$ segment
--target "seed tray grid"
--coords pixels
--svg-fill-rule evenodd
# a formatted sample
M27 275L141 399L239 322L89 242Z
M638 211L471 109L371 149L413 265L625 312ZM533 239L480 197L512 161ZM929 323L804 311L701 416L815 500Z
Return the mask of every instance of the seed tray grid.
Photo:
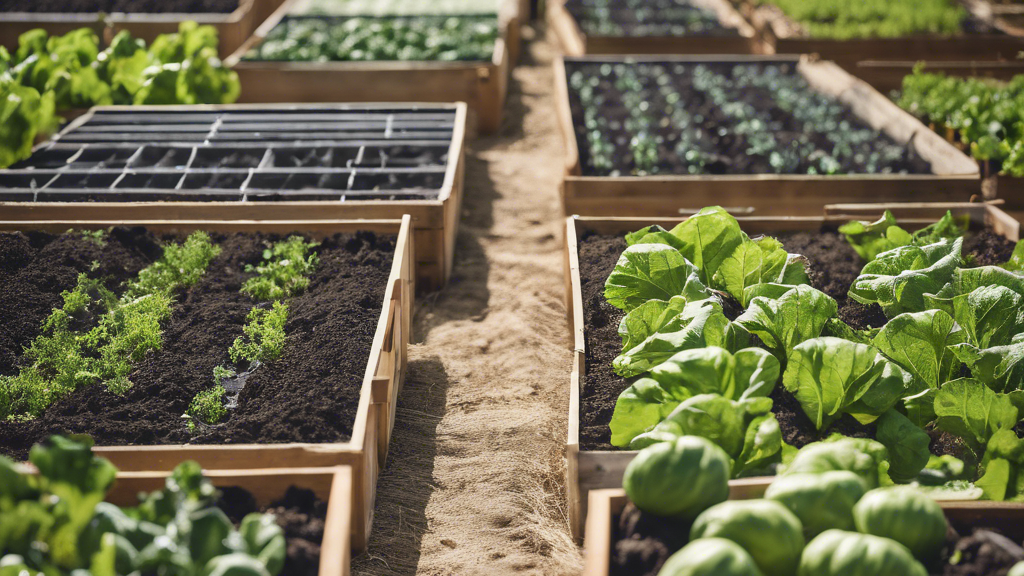
M358 110L324 110L324 115L307 108L302 110L185 112L181 113L99 111L35 152L32 157L0 173L2 200L36 202L194 200L242 201L295 200L337 201L356 200L428 200L437 198L445 183L450 145L455 129L455 111L376 109L365 115Z

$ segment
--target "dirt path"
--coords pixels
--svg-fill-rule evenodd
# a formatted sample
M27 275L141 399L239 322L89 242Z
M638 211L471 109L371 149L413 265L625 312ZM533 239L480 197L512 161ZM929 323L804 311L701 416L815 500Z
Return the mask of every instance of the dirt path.
M570 537L565 511L563 446L565 441L570 355L563 302L560 218L557 190L563 159L552 97L551 45L541 39L528 44L511 83L504 128L499 136L472 142L467 156L466 191L451 285L439 294L419 300L408 378L400 397L390 459L379 482L375 526L368 553L353 560L353 575L491 575L516 574L555 576L580 572L580 554Z

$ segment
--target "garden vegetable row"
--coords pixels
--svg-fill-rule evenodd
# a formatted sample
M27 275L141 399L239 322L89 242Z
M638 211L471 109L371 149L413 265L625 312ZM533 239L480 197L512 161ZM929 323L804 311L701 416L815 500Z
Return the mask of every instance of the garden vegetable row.
M268 507L274 513L259 513L252 494L240 488L217 490L195 462L182 462L166 477L164 488L140 496L137 506L123 508L103 500L109 497L118 470L107 460L93 456L89 437L54 437L32 448L30 459L39 475L28 474L0 456L0 474L5 480L0 490L2 567L11 573L34 575L91 574L95 576L112 576L145 573L163 574L318 575L319 554L328 507L310 491L291 487L282 499Z
M739 36L738 30L723 26L717 14L697 5L666 0L647 2L636 0L570 0L565 3L566 10L575 18L584 34L595 36L675 36L706 35Z
M84 28L63 36L49 37L44 30L34 30L21 36L19 48L13 56L0 47L0 113L5 120L0 131L0 167L5 167L28 156L36 137L54 130L59 113L106 104L185 104L233 102L239 95L239 82L236 74L222 67L217 57L217 31L212 27L183 22L178 33L158 37L149 48L126 32L119 33L107 48L100 50L98 37L91 29Z

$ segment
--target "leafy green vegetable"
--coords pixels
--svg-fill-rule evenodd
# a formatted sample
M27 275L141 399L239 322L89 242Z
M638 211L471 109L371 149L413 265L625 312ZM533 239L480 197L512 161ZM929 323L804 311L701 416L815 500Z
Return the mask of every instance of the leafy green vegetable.
M958 325L964 328L969 343L980 348L1009 344L1015 336L1024 332L1024 297L1005 286L991 285L977 288L968 294L957 295L953 299L954 316Z
M960 372L960 364L950 347L965 342L965 334L951 316L940 310L930 310L925 312L903 313L891 319L873 340L873 344L885 355L907 370L926 386L936 389Z
M854 508L853 512L857 531L866 534L887 538L902 544L921 562L929 562L937 557L945 543L948 525L942 508L930 497L916 488L900 486L875 489L864 495Z
M46 91L41 95L35 88L19 85L12 76L6 73L0 72L0 168L6 167L31 155L31 151L37 136L53 131L56 127L54 94Z
M998 392L1008 392L1024 389L1024 343L1024 339L1019 338L1014 342L1008 345L981 349L969 344L961 344L953 347L954 352L958 358L966 364L975 378L994 390Z
M958 222L949 211L938 221L916 232L911 233L898 226L895 216L887 209L882 218L874 222L852 221L840 227L839 232L845 235L848 242L867 263L874 260L878 254L903 246L912 245L922 246L938 242L944 239L953 239L963 236L967 229L967 222Z
M659 244L640 243L628 247L620 257L605 286L605 296L610 304L628 312L650 300L669 300L675 296L685 296L688 301L708 298L710 294L699 278L698 269L676 249L669 245Z
M668 359L678 352L685 350L710 346L718 346L732 349L746 344L748 337L745 332L739 331L731 324L722 311L721 305L714 299L688 302L677 315L669 319L633 348L626 350L612 362L616 373L625 377L635 376ZM630 336L630 340L639 338L638 334Z
M642 450L630 463L624 472L623 487L631 502L643 511L658 516L675 517L688 520L695 518L706 509L727 499L729 492L730 465L728 456L717 446L705 439L696 437L682 437L672 442L658 443Z
M702 538L691 542L668 558L658 576L703 576L713 574L717 576L764 576L751 556L740 546L731 540L720 538Z
M928 463L931 455L929 450L930 438L927 433L902 414L894 409L890 409L876 421L876 440L887 448L889 466L888 473L895 482L906 483L915 479Z
M927 576L928 572L913 556L905 546L887 538L834 529L825 531L808 544L801 559L797 576L877 576L883 575L918 576Z
M904 246L880 254L863 268L861 275L855 280L849 291L849 297L860 304L879 304L887 316L891 317L906 312L914 312L926 309L925 294L936 294L951 280L955 272L963 263L961 256L962 239L958 238L954 242L942 241L924 246Z
M771 237L762 237L755 240L745 240L724 260L714 275L712 286L719 286L738 300L745 307L748 303L748 290L756 285L766 283L791 284L807 284L808 280L805 269L806 261L802 257L789 254L783 249L781 242Z
M253 308L247 316L247 323L243 328L246 337L237 337L228 352L233 362L238 363L244 360L263 363L277 359L282 354L286 337L284 329L288 313L288 305L278 301L274 303L272 309L258 308Z
M723 538L734 541L750 554L760 570L767 576L791 576L797 567L805 542L800 521L790 510L776 501L765 499L725 501L702 512L694 522L690 532L691 542L703 538Z
M881 0L844 1L826 0L757 0L758 4L770 3L775 5L805 28L812 38L825 38L843 40L858 38L897 37L934 34L948 36L960 34L967 12L962 6L948 0L891 1Z
M635 348L680 315L689 303L709 299L702 292L696 300L683 295L673 297L667 301L661 300L649 300L633 309L622 318L618 331L622 341L622 351L626 351Z
M865 482L867 488L872 489L892 483L887 472L889 467L887 450L884 445L874 440L859 438L850 438L839 435L834 435L827 440L809 444L799 450L793 460L784 470L785 475L810 473L815 474L838 470L853 472L859 475Z
M650 377L637 380L619 396L610 424L613 445L625 447L638 435L652 428L670 414L682 402L699 394L716 394L735 400L768 396L774 387L780 371L777 359L760 349L744 349L732 354L718 346L681 351L651 370Z
M911 376L894 363L884 358L876 348L831 337L820 337L805 341L791 349L788 365L783 376L783 383L786 389L794 395L807 415L819 430L825 429L844 413L849 413L863 423L871 422L891 408L904 396L911 383Z
M1014 406L1009 396L994 392L980 381L968 378L963 378L945 383L935 396L936 427L959 437L979 456L983 448L998 430L1012 428L1018 421L1018 408Z
M766 490L765 498L780 502L796 515L800 521L805 538L809 540L826 530L832 528L853 530L854 526L853 510L855 505L868 490L866 483L861 476L853 472L844 470L834 470L817 473L788 474L775 478Z
M735 322L760 339L768 349L781 360L785 360L789 350L806 340L820 336L827 321L837 315L838 306L834 299L807 285L794 286L776 300L758 296L751 301L747 310L737 318Z
M982 489L985 499L1000 501L1006 500L1019 501L1024 500L1024 444L1024 440L1018 438L1012 429L1002 429L995 432L989 440L982 464L984 475L974 483Z
M673 228L671 234L680 240L684 246L680 250L687 260L693 263L698 270L700 280L706 285L711 285L712 280L725 260L744 242L746 236L740 228L737 220L721 207L705 207Z
M310 251L319 244L315 242L305 242L303 238L298 236L292 236L285 240L277 243L263 253L263 262L256 266L246 265L246 272L256 272L257 276L247 280L243 286L242 291L261 301L279 300L292 297L305 291L309 284L309 276L318 265L318 255Z

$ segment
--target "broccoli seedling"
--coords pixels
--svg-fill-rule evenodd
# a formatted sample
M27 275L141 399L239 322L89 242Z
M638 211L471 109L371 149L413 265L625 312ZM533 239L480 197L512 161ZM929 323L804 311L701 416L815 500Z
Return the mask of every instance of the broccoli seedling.
M257 276L247 280L241 291L260 301L280 300L302 293L309 285L309 276L318 264L318 255L309 252L319 244L314 242L307 243L300 236L291 236L287 240L275 243L271 248L264 250L262 263L257 266L246 265L245 272L256 272Z
M281 302L275 302L270 310L259 308L252 309L247 317L248 322L243 328L246 337L237 337L229 350L229 355L232 361L237 364L243 359L252 362L258 361L263 363L277 359L282 354L285 340L284 326L287 319L288 305Z

